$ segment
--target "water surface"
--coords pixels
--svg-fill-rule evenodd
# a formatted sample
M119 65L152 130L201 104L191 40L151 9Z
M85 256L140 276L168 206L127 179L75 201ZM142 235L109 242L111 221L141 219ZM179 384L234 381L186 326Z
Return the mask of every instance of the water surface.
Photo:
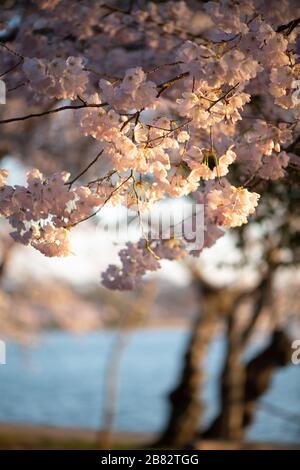
M102 409L105 371L115 336L114 332L103 331L82 336L76 336L63 332L50 332L42 335L36 347L24 349L13 343L9 343L7 349L7 364L0 367L0 384L1 390L0 413L0 421L42 424L73 427L98 428L102 422ZM173 329L171 330L140 330L131 335L124 353L121 366L119 394L115 427L118 431L146 432L156 432L162 429L167 417L168 409L167 395L177 382L188 337L188 332ZM248 438L253 440L287 442L300 442L300 420L284 418L260 405L255 422L248 433ZM274 375L271 388L263 399L267 402L287 412L300 415L300 366L291 365L283 369L279 369ZM222 338L218 338L211 346L206 363L207 380L204 392L206 407L205 423L210 421L218 409L218 390L216 385L221 366L224 349Z

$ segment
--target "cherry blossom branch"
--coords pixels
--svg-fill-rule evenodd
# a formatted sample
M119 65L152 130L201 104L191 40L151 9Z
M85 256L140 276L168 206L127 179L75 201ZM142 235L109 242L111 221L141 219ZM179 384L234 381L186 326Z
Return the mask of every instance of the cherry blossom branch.
M12 84L11 91L29 82L33 97L42 95L49 100L47 105L21 111L1 116L0 124L26 120L66 110L82 109L74 134L97 139L96 153L88 157L70 178L64 171L45 178L38 169L28 172L26 186L10 186L5 182L9 172L0 168L0 211L11 223L15 240L33 247L48 256L66 256L71 253L68 229L95 216L106 205L124 204L136 211L144 239L140 245L128 250L128 258L121 270L109 267L106 285L123 288L133 286L150 265L153 271L159 263L154 263L146 250L154 256L168 257L177 245L161 246L144 230L143 209L164 198L185 196L195 192L206 205L207 247L222 235L219 228L241 227L256 210L260 195L273 191L273 180L299 177L293 169L298 159L285 154L287 150L298 152L299 140L296 123L288 123L288 110L284 115L288 125L280 127L278 109L278 122L273 123L262 115L272 114L273 103L287 110L292 102L291 85L293 78L298 79L294 46L295 27L299 26L300 18L290 21L289 12L284 13L276 34L272 15L256 6L251 15L245 13L243 5L235 1L232 10L214 3L207 8L194 2L156 2L155 9L149 9L146 2L126 1L123 6L117 2L90 0L87 6L69 21L76 24L81 14L81 29L67 36L55 34L64 29L64 16L50 14L48 26L45 10L35 7L37 21L40 9L43 25L36 28L32 34L41 34L46 39L50 29L52 41L43 43L44 52L40 54L40 44L29 41L32 18L25 19L14 46L18 52L32 48L28 58L0 44L5 60L0 76L18 76L24 62L24 75ZM93 47L95 34L105 39L106 32L111 33L97 56L86 54L86 49ZM262 77L268 80L269 90L260 94L265 100L250 101ZM142 50L141 66L132 67L131 50ZM192 27L193 15L203 13L212 20ZM103 62L111 57L109 69L120 78L102 74ZM249 108L263 120L253 125L246 113ZM97 166L102 167L104 153L109 169L96 173ZM108 102L99 104L87 96L98 97ZM150 76L161 70L167 72L166 76L159 74ZM100 77L111 83L96 83ZM258 187L258 193L250 192L254 187ZM170 95L168 103L162 95ZM231 173L228 168L236 160ZM93 14L99 18L95 25ZM250 25L258 17L258 24ZM250 81L252 86L243 91ZM116 47L122 53L114 54ZM246 122L236 124L241 118ZM103 108L91 111L87 108ZM22 223L26 212L26 224Z
M175 62L164 64L159 65L155 67L149 71L145 72L148 74L151 74L156 72L160 70L165 67L170 67L179 65L184 63L181 61L177 61Z
M124 129L126 126L128 124L133 120L139 117L140 112L139 111L135 113L128 117L128 118L122 125L120 129L120 131L124 130Z
M113 170L106 175L102 177L97 178L87 183L87 186L90 187L94 184L98 183L99 184L107 179L108 179L112 176L117 173L117 170Z
M95 211L91 214L75 223L69 225L65 227L69 229L81 223L90 219L99 213L102 209L109 201L122 186L132 178L133 174L132 170L130 174L125 180L124 180L116 187L114 189L110 194L105 200L103 204Z
M180 35L184 34L187 38L194 39L201 39L208 40L201 34L194 34L183 30L179 28L174 28L172 32L170 31L166 31L162 29L161 34L163 36L167 36L176 37L176 38ZM135 1L131 0L129 8L126 10L113 6L106 4L102 4L102 8L103 7L109 10L108 13L104 14L100 19L104 19L110 15L114 13L118 13L129 16L131 15L134 2ZM154 25L154 26L163 28L164 24L156 21L149 17L146 20L146 22ZM136 23L139 27L139 23L132 18L132 24L126 25L129 27L133 27Z
M259 168L260 169L259 167L243 184L244 189L245 188L249 188L247 187L251 188L250 183L253 183L254 179L255 179L259 172Z
M157 86L158 91L157 98L159 98L162 93L168 89L174 84L178 81L189 76L191 74L188 72L184 72L169 80L158 85Z
M0 78L11 72L17 68L23 61L24 60L21 56L21 59L15 64L7 70L4 72L0 74Z
M116 13L121 13L125 15L130 15L132 10L133 4L135 2L131 1L130 4L129 8L126 10L124 10L115 6L113 6L106 4L104 4L100 5L104 8L108 9L110 13L106 14L107 15L102 16L102 19L109 15L109 14Z
M11 88L7 89L7 92L11 92L16 90L26 85L29 82L24 82L20 83L17 85Z
M219 98L212 103L207 110L208 111L209 111L219 102L226 98L231 92L232 91L238 86L239 86L239 82L233 86L225 93Z
M1 42L0 41L0 46L6 49L7 51L23 60L24 60L24 56L23 56L12 49L5 44Z
M68 185L71 190L72 185L82 176L97 162L99 158L102 154L104 150L102 149L92 161L76 176L70 181L64 184L67 185Z
M0 120L0 125L2 124L6 124L19 121L22 121L47 115L57 113L61 111L68 110L75 110L85 108L99 108L103 107L107 105L107 103L93 104L94 103L90 104L86 103L88 104L73 105L69 105L61 106L61 107L46 111L38 113L34 113L18 117L10 118L2 120Z
M156 137L148 141L146 147L148 147L151 143L164 138L170 135L174 132L180 129L181 129L187 125L192 122L193 119L191 117L190 119L183 123L172 129L166 129L160 128L156 126L148 125L148 127L151 127L163 130L167 131L166 132L166 134L161 136Z
M145 233L144 226L142 218L139 204L139 200L138 193L136 187L136 181L135 176L132 176L133 182L133 190L136 200L137 207L137 211L139 223L141 230L143 239L145 240L146 246L147 251L157 260L161 259L160 258L160 257L156 255L156 254L151 247L150 242L148 238Z
M300 23L300 18L299 18L291 20L289 23L279 26L275 31L280 33L286 31L284 30L288 30L283 34L287 35L291 34L291 33Z

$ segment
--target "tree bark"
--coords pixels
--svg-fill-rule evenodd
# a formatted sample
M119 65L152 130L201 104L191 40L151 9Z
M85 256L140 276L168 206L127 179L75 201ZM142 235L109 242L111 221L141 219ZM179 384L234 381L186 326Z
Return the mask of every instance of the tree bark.
M167 425L160 438L150 447L159 447L182 448L192 441L198 433L203 407L201 400L201 390L206 379L202 365L205 359L208 348L220 324L220 319L222 316L222 312L227 311L232 302L232 294L228 295L228 290L215 287L207 282L200 271L192 265L190 267L196 291L199 297L199 309L192 328L192 332L190 338L184 358L183 368L179 383L169 396L170 406L170 413Z
M241 361L241 355L242 351L235 322L234 310L227 318L226 341L227 339L227 350L220 383L220 405L221 411L210 427L202 436L206 438L219 437L230 440L239 440L242 438L243 430L244 393L245 375L245 371L244 366Z
M204 300L202 303L202 309L199 313L194 323L190 340L184 359L184 365L181 377L180 382L174 391L169 396L171 408L169 420L165 430L159 440L151 446L158 447L182 448L195 437L199 428L199 423L203 408L200 396L200 391L205 377L201 365L206 355L207 349L213 338L217 325L217 319L214 313L209 309Z
M240 304L249 294L248 292L233 291L232 289L215 287L210 284L206 281L201 273L192 266L191 269L197 291L199 295L199 302L200 308L194 323L191 336L184 359L183 371L178 385L169 397L171 408L170 414L167 426L159 440L151 446L165 448L163 447L181 448L187 445L197 436L199 429L203 407L200 394L205 378L202 365L205 359L208 347L212 341L217 329L224 318L228 318L231 312L235 312Z
M219 414L215 419L210 426L202 435L203 438L217 438L237 440L242 440L245 429L245 413L247 389L249 385L249 381L247 381L247 371L245 366L242 362L242 354L251 336L264 307L270 306L272 295L273 270L270 266L270 268L260 282L253 293L252 313L249 321L244 331L239 331L239 327L236 325L237 315L236 308L233 308L227 319L227 332L226 336L227 344L227 352L220 384L220 393L221 409ZM255 380L256 377L254 372L252 379Z

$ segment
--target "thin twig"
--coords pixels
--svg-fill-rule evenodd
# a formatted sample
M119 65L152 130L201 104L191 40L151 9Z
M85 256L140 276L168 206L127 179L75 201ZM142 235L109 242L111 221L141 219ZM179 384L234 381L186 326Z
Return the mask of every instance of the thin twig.
M178 75L172 79L170 80L168 80L158 85L157 86L158 91L157 98L166 90L168 89L174 84L178 81L189 76L190 74L189 72L185 72Z
M175 62L164 64L159 65L155 67L149 71L145 72L148 74L151 74L156 72L165 67L170 67L179 65L184 63L181 61L177 61Z
M83 222L88 220L93 217L101 211L102 209L117 191L128 181L132 178L133 172L131 172L129 176L124 180L115 188L114 189L106 199L104 202L98 209L88 216L76 222L65 227L66 228L71 228Z
M74 183L89 170L90 167L96 163L99 158L102 154L104 150L102 149L92 161L75 177L69 182L65 183L65 185L68 185L70 189Z
M190 123L193 119L191 118L184 123L183 123L172 129L168 129L165 135L159 136L152 139L148 141L146 147L149 147L149 144L153 144L151 143L154 142L158 140L163 139L173 133L177 130L181 129ZM150 126L148 127L154 127L155 129L155 126L148 125Z
M88 182L87 185L89 187L93 185L94 184L98 183L98 184L108 179L112 176L117 173L117 170L115 170L108 173L108 174L102 177L99 177L93 180Z
M12 49L5 44L1 42L0 41L0 46L6 49L7 51L20 58L23 60L24 60L24 56L23 56Z
M120 130L121 131L125 128L127 124L129 124L132 120L136 118L137 113L132 114L126 121L125 120L121 127Z
M142 236L146 244L146 248L149 253L157 260L161 259L160 258L153 250L151 247L149 240L146 234L145 233L144 226L141 214L139 203L139 199L136 187L136 180L134 176L133 177L133 190L136 200L137 208L137 212L139 221L140 229L141 227Z
M26 85L27 83L28 82L23 82L11 88L7 89L7 92L11 92L16 90Z
M0 78L11 72L15 69L23 62L23 58L21 57L19 61L7 70L1 74L0 73Z
M208 111L209 111L219 102L227 97L231 92L232 91L239 85L239 82L233 86L225 93L219 98L215 101L209 106Z

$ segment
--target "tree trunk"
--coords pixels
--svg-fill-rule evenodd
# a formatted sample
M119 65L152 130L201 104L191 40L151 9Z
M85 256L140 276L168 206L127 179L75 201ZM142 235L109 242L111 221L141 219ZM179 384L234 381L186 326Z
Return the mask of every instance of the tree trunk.
M241 356L242 352L240 344L238 332L235 323L235 312L232 313L227 320L227 329L226 333L227 345L227 351L221 379L221 393L220 402L221 411L207 432L203 433L203 437L207 438L216 437L231 440L240 440L243 435L244 394L245 376L245 368L241 361Z
M291 352L291 341L287 334L281 330L275 330L272 335L271 340L269 345L249 362L246 367L245 397L244 414L243 422L245 427L249 426L253 421L258 402L258 401L266 392L269 388L274 372L279 368L287 366L290 362Z
M244 299L245 293L235 292L227 288L221 288L215 287L206 282L200 271L191 267L191 269L199 296L199 303L201 306L194 324L191 336L184 359L184 365L179 385L176 388L170 395L170 402L171 408L169 420L165 430L160 438L154 445L156 447L162 447L181 448L192 441L198 434L203 408L200 397L201 389L206 378L203 372L202 364L206 356L207 350L222 319L227 317L231 312L235 312L240 302Z
M200 397L200 391L205 377L201 365L206 355L207 349L215 333L217 324L217 319L213 311L210 310L204 299L202 300L202 310L195 320L191 336L184 359L184 365L180 383L170 395L170 400L171 408L169 421L165 430L160 438L153 446L158 447L182 448L195 437L198 431L200 419L203 408Z
M275 330L272 335L271 341L269 345L249 362L244 369L243 392L241 396L236 396L238 391L234 391L233 397L236 401L243 396L244 400L238 402L239 406L230 408L230 391L226 389L228 377L231 373L229 369L230 360L227 359L222 378L222 399L221 412L206 431L200 436L203 438L226 439L242 439L245 430L253 421L259 398L267 391L270 385L274 371L278 368L286 366L290 360L290 341L287 335L283 331ZM229 416L232 411L238 415L230 421ZM232 423L231 432L228 433L227 423ZM234 362L231 363L231 367L239 367ZM240 431L238 432L237 423Z
M221 378L220 390L221 398L221 406L220 413L205 432L200 435L204 438L216 438L240 440L243 436L245 429L245 413L247 389L249 385L247 378L248 371L242 363L241 356L251 336L260 317L264 307L270 306L272 297L272 284L274 271L270 265L268 270L258 285L253 293L252 313L249 322L244 331L239 331L239 327L236 324L238 303L235 304L227 318L227 332L226 336L227 344L227 353Z

